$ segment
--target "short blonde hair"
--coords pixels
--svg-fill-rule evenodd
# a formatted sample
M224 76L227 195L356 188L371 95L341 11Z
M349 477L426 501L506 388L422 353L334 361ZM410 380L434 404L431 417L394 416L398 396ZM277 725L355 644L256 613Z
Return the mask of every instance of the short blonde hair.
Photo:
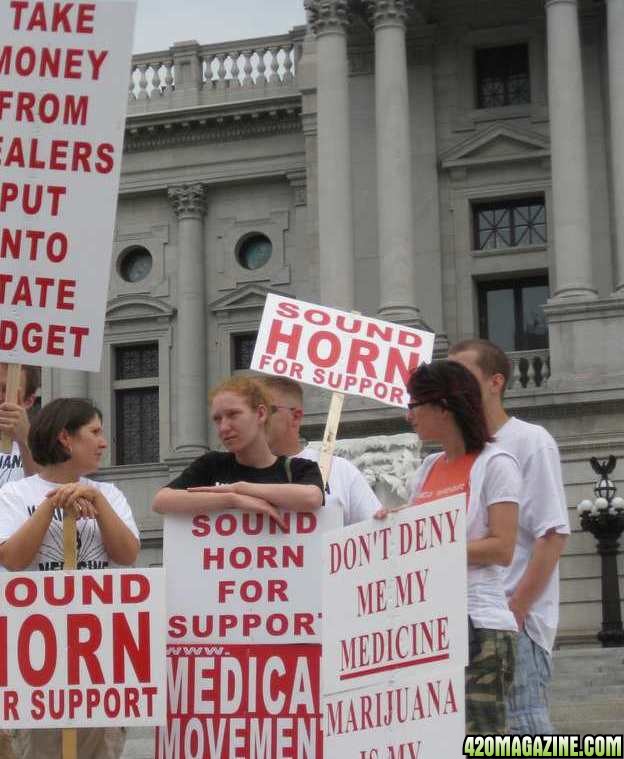
M256 410L259 406L263 406L267 409L267 413L271 415L271 399L267 390L258 379L253 378L246 376L233 376L220 383L209 391L208 401L212 402L217 395L226 392L234 393L242 397L250 407L251 409Z
M264 375L260 380L264 387L268 388L269 391L281 392L295 399L299 406L303 407L303 391L299 383L287 377L272 375Z

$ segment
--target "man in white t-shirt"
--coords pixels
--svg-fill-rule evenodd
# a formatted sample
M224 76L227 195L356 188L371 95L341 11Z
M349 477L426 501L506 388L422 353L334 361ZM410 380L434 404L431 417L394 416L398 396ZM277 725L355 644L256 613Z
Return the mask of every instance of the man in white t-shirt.
M0 452L0 487L10 481L14 481L36 473L39 468L33 460L27 442L30 426L28 411L33 406L40 383L40 371L38 367L23 365L21 369L20 384L17 403L6 402L7 363L0 363L0 433L5 433L14 441L10 452Z
M449 359L461 363L472 372L480 384L489 430L501 448L514 455L519 462L523 478L517 542L512 563L506 572L505 587L510 608L514 614L520 631L514 681L508 700L508 718L511 734L553 734L548 709L548 688L551 678L551 656L558 623L559 605L559 582L558 563L570 530L558 448L553 438L543 427L508 416L503 406L502 399L510 374L510 363L504 352L497 346L487 340L471 339L456 344L449 350Z
M318 462L321 452L309 445L302 445L300 438L300 429L303 418L303 393L300 385L291 379L274 376L266 376L261 379L270 393L273 404L268 433L269 444L274 454L308 459ZM354 465L342 457L334 456L327 485L326 507L331 507L333 503L342 506L345 526L372 518L376 511L381 508L381 504L364 477Z

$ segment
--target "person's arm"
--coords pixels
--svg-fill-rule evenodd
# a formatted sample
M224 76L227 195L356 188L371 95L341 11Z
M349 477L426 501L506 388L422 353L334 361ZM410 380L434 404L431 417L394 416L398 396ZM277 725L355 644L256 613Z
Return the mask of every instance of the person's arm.
M518 508L517 503L509 502L498 502L490 505L488 509L488 535L468 542L467 547L468 565L496 565L509 566L512 561L516 540L518 517Z
M8 538L0 546L0 564L10 571L22 571L32 563L50 526L56 505L53 499L48 497L40 504L32 515ZM0 504L0 509L4 505Z
M134 563L140 551L140 541L115 511L109 502L100 491L96 491L94 503L97 513L96 518L106 553L113 562L122 566L127 566Z
M21 406L17 404L6 402L0 405L0 432L6 434L18 444L22 461L22 466L26 476L38 473L40 469L39 465L33 460L28 444L28 434L30 429L30 425L27 410Z
M198 486L195 490L182 490L166 487L161 489L156 495L152 504L152 509L158 513L165 514L201 514L228 509L238 509L266 514L284 527L284 522L277 508L263 499L235 493L231 491L217 492L211 492L211 487Z
M513 594L509 599L509 607L514 614L520 631L524 628L525 619L534 602L540 597L557 565L566 543L568 535L551 530L534 542L531 558Z
M269 483L235 482L231 484L207 487L190 488L192 494L204 493L205 495L222 496L232 495L249 496L255 499L261 499L276 507L292 511L300 511L307 512L319 509L323 503L323 492L318 486L305 484ZM220 508L242 508L239 506L223 506Z

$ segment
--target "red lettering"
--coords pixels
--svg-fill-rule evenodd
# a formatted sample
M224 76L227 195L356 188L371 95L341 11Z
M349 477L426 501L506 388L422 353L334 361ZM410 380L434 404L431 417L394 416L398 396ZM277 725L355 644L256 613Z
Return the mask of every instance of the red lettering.
M84 613L82 614L69 614L67 620L67 654L68 684L80 684L80 660L84 660L92 684L105 684L104 675L96 654L102 640L102 624L96 615ZM85 640L81 634L84 630L89 634Z
M126 655L127 655L139 682L149 682L151 678L150 652L150 625L149 612L144 611L138 613L138 638L135 638L124 613L114 613L112 622L114 646L113 657L113 668L114 682L123 684L126 680Z
M52 622L46 617L40 614L34 614L25 619L18 634L18 663L22 676L27 683L34 687L39 687L49 682L54 672L57 656L57 644L55 631ZM33 667L30 659L31 645L31 639L34 633L39 633L43 639L44 661L39 669Z

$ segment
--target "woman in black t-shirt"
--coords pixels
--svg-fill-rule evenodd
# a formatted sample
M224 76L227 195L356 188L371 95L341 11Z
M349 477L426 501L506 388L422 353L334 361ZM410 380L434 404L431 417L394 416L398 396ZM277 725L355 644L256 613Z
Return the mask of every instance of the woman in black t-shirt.
M267 513L281 523L280 508L298 511L311 511L323 506L323 488L321 475L316 463L305 459L278 457L271 453L267 440L266 429L271 412L270 399L261 383L249 377L233 377L223 382L210 393L211 415L219 437L227 452L208 452L196 460L171 482L157 493L151 508L160 513L202 513L232 508Z

